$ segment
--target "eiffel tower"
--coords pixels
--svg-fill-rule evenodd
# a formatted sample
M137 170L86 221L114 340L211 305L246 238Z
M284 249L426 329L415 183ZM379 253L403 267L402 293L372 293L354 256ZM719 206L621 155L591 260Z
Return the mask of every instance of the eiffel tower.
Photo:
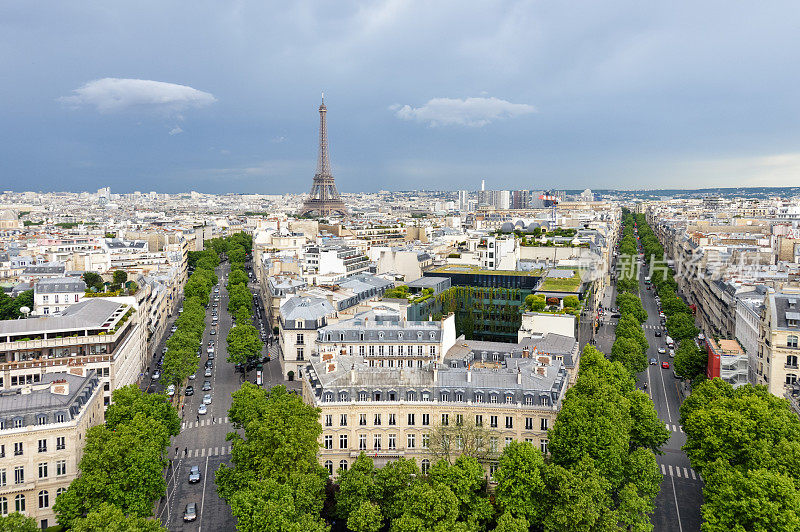
M302 208L299 215L314 214L321 216L336 214L347 215L347 209L338 192L331 171L328 150L326 116L327 109L324 103L324 93L322 94L322 102L319 108L320 117L319 152L317 168L311 191Z

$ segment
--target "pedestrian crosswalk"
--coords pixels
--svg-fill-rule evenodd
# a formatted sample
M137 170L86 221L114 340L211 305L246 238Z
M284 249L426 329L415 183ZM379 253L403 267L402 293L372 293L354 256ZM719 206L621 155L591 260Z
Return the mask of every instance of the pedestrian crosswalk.
M194 449L187 450L185 456L187 458L201 458L228 455L232 453L232 445L225 445L223 446Z
M656 325L646 324L642 326L645 329L658 330L662 330L665 328L664 327L660 325Z
M181 430L210 426L216 424L224 424L229 423L229 419L226 415L226 417L212 418L206 418L199 421L191 421L182 423Z
M661 464L660 466L662 475L678 478L689 479L697 481L697 480L702 481L702 477L690 467L685 467Z
M683 428L679 425L671 424L665 424L665 425L667 429L668 430L672 432L679 432L683 433L684 432Z

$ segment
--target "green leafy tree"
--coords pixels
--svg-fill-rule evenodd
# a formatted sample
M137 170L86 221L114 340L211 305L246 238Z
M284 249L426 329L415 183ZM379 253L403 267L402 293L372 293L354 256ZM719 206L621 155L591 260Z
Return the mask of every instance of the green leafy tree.
M23 514L16 512L4 516L0 515L0 529L4 532L40 532L36 522L32 517L28 517Z
M390 462L382 468L376 470L375 477L376 484L382 488L380 499L384 516L393 522L405 511L405 505L409 490L420 483L421 474L415 460L401 458Z
M563 298L563 306L567 308L577 308L580 306L580 302L577 296L568 296Z
M284 483L273 478L269 478L251 482L248 486L235 492L232 496L230 502L232 512L237 520L237 530L244 532L328 532L330 528L319 516L324 500L325 479L320 474L292 472Z
M596 532L617 530L617 521L613 506L603 481L590 458L585 456L570 470L557 465L547 464L542 471L545 487L541 502L545 507L542 520L542 526L545 532L575 531Z
M546 306L546 300L544 296L540 295L531 294L525 297L525 304L527 309L534 312L541 312Z
M448 486L459 501L459 511L458 520L467 524L468 529L476 531L485 530L488 522L493 518L494 509L486 497L486 481L484 468L476 458L461 455L452 465L445 460L440 460L433 465L428 474L431 481L435 483Z
M354 532L379 532L383 527L383 518L379 505L370 501L364 501L347 517L347 528Z
M245 285L234 285L229 291L228 311L235 314L241 306L249 310L252 305L252 295L246 287Z
M113 273L113 284L118 285L122 285L126 283L128 278L127 272L123 270L115 270Z
M34 308L34 301L33 290L27 290L15 297L11 297L4 293L0 292L0 319L5 320L16 319L23 317L23 313L19 310L23 307Z
M510 512L505 512L498 518L496 527L494 528L494 532L529 532L530 526L527 520L523 517L516 517Z
M694 319L692 315L684 313L678 313L667 317L667 328L671 337L677 341L695 338L699 333L699 329L694 324Z
M797 480L767 469L752 469L743 472L731 467L723 460L719 460L705 467L704 503L702 510L704 520L703 531L718 532L734 530L793 531L800 530L800 493L797 486Z
M674 363L674 368L675 372L679 377L693 381L699 377L705 377L707 369L708 355L697 346L692 339L687 339L680 342L675 352Z
M118 506L124 513L136 516L146 517L151 515L154 501L165 492L166 486L163 476L165 442L170 441L167 430L160 421L138 413L129 423L118 425L113 431L103 425L90 428L87 433L84 453L79 464L81 475L72 481L67 491L58 496L54 506L60 524L69 528L76 519L84 517L105 502Z
M519 442L515 441L505 447L500 457L494 478L497 483L495 497L498 508L501 513L509 513L515 517L521 517L530 523L540 522L546 510L545 495L545 486L543 476L544 460L541 452L528 442Z
M101 276L94 272L88 271L83 274L82 278L89 289L94 288L99 292L104 290L104 282Z
M372 459L362 452L347 471L340 470L338 478L338 489L336 493L336 499L335 514L341 519L347 520L364 502L381 501L382 488L377 485L375 475L376 471Z
M167 430L167 434L171 436L177 436L180 431L181 420L176 410L169 402L166 396L162 394L151 394L143 392L134 383L112 391L112 404L107 408L105 416L107 428L114 430L118 425L130 423L138 413L160 421Z
M613 342L610 360L619 362L633 375L647 369L647 360L645 352L643 351L639 342L632 338L626 337L619 337Z
M246 325L238 324L229 331L227 339L228 362L236 364L242 364L246 363L248 359L259 357L263 346L259 336L258 330L252 325Z
M84 518L75 519L71 527L71 532L168 532L159 521L142 517L125 515L121 509L111 503L103 503Z
M244 437L235 432L228 433L228 440L233 442L232 467L224 464L217 470L216 477L217 490L223 499L230 501L236 492L247 487L250 482L268 479L284 482L294 473L313 473L327 479L327 471L317 463L318 438L322 431L319 421L319 409L304 403L298 395L289 393L284 386L275 386L268 392L246 381L241 389L233 393L231 416L237 426L244 428Z
M242 284L246 285L248 281L248 276L243 270L239 269L235 269L230 272L228 279L228 286L229 290L233 285Z
M638 342L644 352L648 349L649 344L640 324L636 318L629 314L620 316L616 329L616 337L630 338Z
M462 532L467 532L467 527L462 523L457 523L458 511L458 501L450 489L446 486L417 482L404 495L402 510L402 514L391 522L390 532L447 532L451 531Z
M619 308L620 314L633 316L640 324L645 322L648 316L642 304L641 300L638 296L628 293L619 293L616 299L617 305Z

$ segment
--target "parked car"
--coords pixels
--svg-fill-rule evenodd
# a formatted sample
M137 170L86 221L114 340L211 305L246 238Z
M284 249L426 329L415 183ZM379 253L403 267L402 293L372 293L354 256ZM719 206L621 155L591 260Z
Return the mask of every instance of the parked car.
M188 483L198 483L201 479L201 475L200 471L199 466L195 465L196 466L191 466L188 478Z
M210 335L216 335L216 329L211 329L210 331Z
M167 387L166 394L170 397L174 396L175 394L175 386L171 384Z
M674 359L675 353L674 349L670 349L669 351L669 355L672 359L673 357Z
M210 381L206 380L203 384L202 387L202 391L210 391L211 389L211 385Z
M661 367L664 369L669 369L670 367L670 366L669 362L665 361L661 363Z
M653 365L657 365L657 359L655 358L650 358L650 364Z
M192 373L192 374L188 376L189 380L195 380L196 378L196 373Z
M204 405L208 405L212 403L212 398L211 394L205 394L202 401Z
M188 385L185 390L185 396L193 396L194 392L194 389L192 385Z
M160 372L159 370L155 370L153 373L152 378L154 380L158 380L160 377Z
M204 376L207 377L211 377L212 375L212 369L209 367L205 369Z
M207 360L205 363L205 368L209 369L213 368L213 361L211 360Z
M183 517L184 522L191 522L196 520L197 516L197 504L193 502L186 505Z
M201 404L198 409L198 413L199 415L203 415L207 414L207 407L205 404Z
M177 326L172 326L171 329L171 333L175 333L177 330Z

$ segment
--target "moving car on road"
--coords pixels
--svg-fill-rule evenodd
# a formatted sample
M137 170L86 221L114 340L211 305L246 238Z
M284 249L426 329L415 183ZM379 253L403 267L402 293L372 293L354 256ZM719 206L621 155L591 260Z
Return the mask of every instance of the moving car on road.
M206 380L203 384L202 387L202 391L210 391L211 389L211 385L210 381Z
M198 483L201 479L201 475L200 471L199 466L195 465L196 466L191 466L188 478L188 483Z
M205 404L201 404L198 409L198 415L203 415L207 414L207 407Z
M211 394L205 394L202 401L204 405L208 405L212 403L212 398Z
M655 358L650 358L650 364L653 365L657 365L657 359Z
M658 353L660 354L664 354L666 353L666 349L663 347L659 347L658 349Z
M661 367L664 369L669 369L670 367L670 366L669 362L665 361L661 363Z
M186 505L183 517L184 522L191 522L196 520L197 516L197 504L193 502Z

